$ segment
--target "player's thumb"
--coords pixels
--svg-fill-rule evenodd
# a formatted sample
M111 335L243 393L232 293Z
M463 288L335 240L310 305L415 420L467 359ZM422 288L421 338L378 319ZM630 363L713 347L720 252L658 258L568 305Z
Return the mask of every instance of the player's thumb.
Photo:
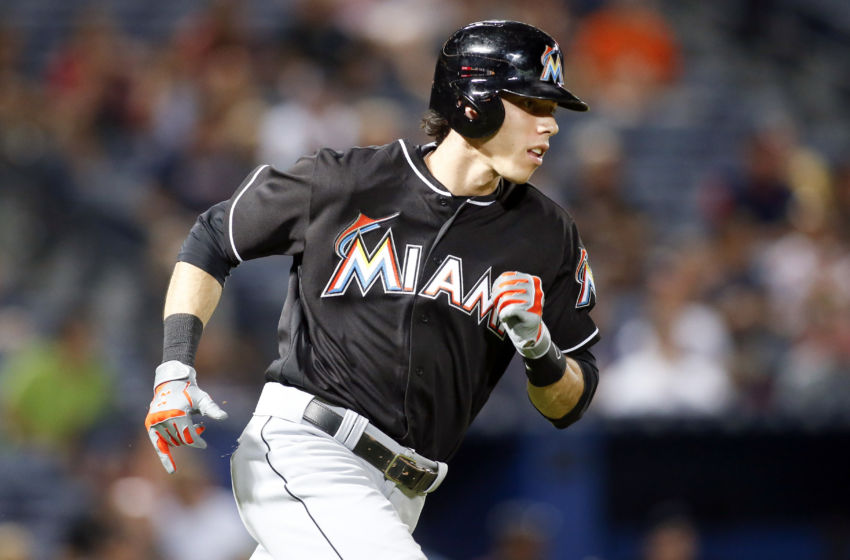
M215 420L225 420L228 416L227 412L220 408L218 404L213 401L209 394L204 391L200 390L200 397L197 402L197 409L202 415L207 416Z

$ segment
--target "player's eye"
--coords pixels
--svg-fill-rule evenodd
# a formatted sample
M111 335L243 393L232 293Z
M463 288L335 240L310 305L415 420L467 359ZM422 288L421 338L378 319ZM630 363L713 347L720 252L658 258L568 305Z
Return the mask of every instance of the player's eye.
M539 99L506 93L505 92L503 97L524 111L535 116L550 116L554 115L558 104L553 101L545 99Z
M549 116L554 115L557 107L555 103L547 100L529 99L525 99L522 106L528 112L537 116Z

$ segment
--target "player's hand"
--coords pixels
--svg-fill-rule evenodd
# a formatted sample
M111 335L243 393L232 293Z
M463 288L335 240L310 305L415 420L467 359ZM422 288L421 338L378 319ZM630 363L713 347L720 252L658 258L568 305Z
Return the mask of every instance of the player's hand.
M498 317L508 335L520 354L531 359L539 358L547 352L551 343L551 338L548 330L542 319L544 296L539 277L519 272L510 271L502 274L495 280L493 295Z
M228 417L227 413L218 406L207 393L198 387L194 368L175 360L162 363L156 370L154 397L151 402L149 412L145 420L145 425L152 443L166 471L170 474L177 470L170 449L182 445L206 449L207 443L199 436L205 429L202 425L193 423L191 413L199 413L219 421Z

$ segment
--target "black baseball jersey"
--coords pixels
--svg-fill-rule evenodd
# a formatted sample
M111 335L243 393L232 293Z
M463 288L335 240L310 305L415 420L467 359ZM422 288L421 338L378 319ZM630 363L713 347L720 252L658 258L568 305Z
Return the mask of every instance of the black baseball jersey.
M598 330L588 313L596 303L593 276L575 224L569 214L531 185L515 185L504 181L494 194L484 197L455 197L430 174L423 157L435 145L416 146L401 140L381 147L355 148L342 153L326 149L300 160L286 172L264 165L251 172L229 201L222 202L201 215L178 258L200 267L223 282L230 269L242 261L279 253L294 256L289 288L278 328L280 357L267 368L266 378L299 387L329 401L361 413L399 442L437 460L446 460L454 453L468 428L516 352L498 322L491 297L492 282L504 271L515 270L540 276L545 296L543 318L556 345L567 353L585 350L598 339Z

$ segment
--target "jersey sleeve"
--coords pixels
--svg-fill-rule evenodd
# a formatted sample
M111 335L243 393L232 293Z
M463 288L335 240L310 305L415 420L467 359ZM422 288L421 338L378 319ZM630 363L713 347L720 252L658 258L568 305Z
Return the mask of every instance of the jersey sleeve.
M596 304L596 291L588 253L581 241L576 225L573 223L568 226L569 232L561 266L551 286L544 286L544 321L549 329L554 343L565 353L577 352L590 347L599 340L599 330L589 313Z
M199 217L185 241L178 256L178 260L188 262L206 271L223 283L231 268L246 260L277 254L295 255L303 250L305 234L310 217L310 202L315 171L316 157L301 158L294 166L285 172L266 164L253 170L240 185L229 200L216 204Z
M284 173L269 165L258 167L239 187L229 201L224 225L227 236L226 250L237 262L275 254L292 255L303 251L305 234L309 222L311 193L316 162L316 157L301 158L294 166Z

